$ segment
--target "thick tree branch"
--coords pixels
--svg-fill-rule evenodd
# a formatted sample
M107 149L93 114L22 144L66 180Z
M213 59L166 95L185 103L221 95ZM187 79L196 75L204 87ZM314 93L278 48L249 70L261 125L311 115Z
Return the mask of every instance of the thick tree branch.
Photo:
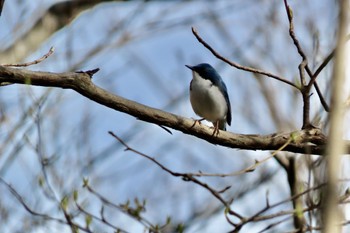
M59 73L39 72L0 66L0 86L4 83L9 83L26 84L38 86L56 87L75 90L82 95L94 101L117 111L123 112L144 121L171 128L182 132L205 140L211 143L233 148L251 150L278 150L292 137L292 142L285 147L282 151L323 155L326 142L326 138L319 129L302 130L291 133L279 133L267 135L252 135L236 134L224 131L220 131L219 136L212 136L212 129L206 126L194 124L193 120L150 107L141 104L110 93L105 90L94 85L91 80L92 73L88 72L75 72ZM349 152L350 150L350 143L347 142Z
M2 11L4 4L5 0L0 0L0 17L2 12Z

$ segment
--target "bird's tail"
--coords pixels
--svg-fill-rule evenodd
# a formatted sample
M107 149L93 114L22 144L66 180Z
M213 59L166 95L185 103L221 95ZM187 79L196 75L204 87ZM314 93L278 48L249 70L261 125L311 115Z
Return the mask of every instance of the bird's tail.
M221 131L222 130L226 131L226 120L223 120L219 121L219 123L218 127Z

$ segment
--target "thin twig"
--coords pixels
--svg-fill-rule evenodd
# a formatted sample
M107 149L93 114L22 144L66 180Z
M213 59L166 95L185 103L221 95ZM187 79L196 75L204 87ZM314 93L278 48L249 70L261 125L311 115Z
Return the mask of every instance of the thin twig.
M287 0L284 0L284 3L288 18L289 22L289 32L290 36L293 41L293 42L296 47L299 54L302 58L302 63L305 67L308 63L307 58L303 50L302 49L298 39L297 39L294 31L293 14L292 10L289 6ZM300 76L302 85L306 85L305 77L304 76Z
M255 163L251 165L246 168L239 171L228 173L204 173L201 172L197 173L187 173L188 175L202 177L225 177L236 176L251 172L253 172L257 167L276 155L277 155L277 153L281 151L293 141L292 135L286 142L285 144L281 146L278 150L274 151L271 155L261 160L255 160Z
M307 87L310 91L312 85L314 85L315 88L320 100L323 107L324 107L325 111L330 112L330 109L322 94L318 85L316 81L316 79L320 73L328 64L333 58L335 54L335 49L333 49L333 50L324 60L321 64L316 70L314 74L313 72L313 75L308 66L306 66L306 70L311 79ZM350 35L347 35L346 37L346 41L348 41L350 39Z
M87 216L91 216L94 219L103 223L112 228L118 232L124 233L128 233L127 231L122 229L118 227L113 225L113 224L108 221L101 215L101 217L99 217L91 213L86 210L75 200L74 201L74 202L79 211L80 211Z
M296 210L287 211L283 211L273 214L264 216L260 216L267 211L269 211L274 208L283 204L287 203L308 193L314 190L317 190L325 186L325 184L320 184L320 185L310 188L300 193L298 193L284 200L283 200L271 205L271 204L265 207L248 218L244 219L244 221L243 221L236 226L240 228L249 222L256 221L261 221L289 214L294 214L298 211ZM305 209L304 208L303 212L307 211L311 208L309 207Z
M309 91L310 93L310 88L306 88L308 87L306 83L305 74L305 67L308 67L308 61L307 57L302 48L295 34L294 28L293 17L293 12L289 5L288 4L287 0L284 0L284 3L288 18L289 24L289 34L297 50L299 55L301 56L302 60L299 66L299 72L300 80L302 87L300 89L303 99L303 124L302 129L306 129L313 128L313 127L310 122L310 98Z
M64 220L58 218L52 217L52 216L40 213L33 210L29 207L21 195L9 184L3 179L0 176L0 183L4 184L7 188L12 194L20 203L24 208L27 212L34 216L40 217L46 220L52 220L65 225L72 226L71 224L73 224L73 226L85 232L92 233L90 230L76 223L70 223Z
M193 26L192 28L192 32L199 42L211 52L214 56L228 64L238 69L254 73L263 75L278 80L287 84L299 90L299 87L295 84L293 82L289 81L284 78L279 76L262 70L244 66L238 64L234 62L229 60L221 55L215 50L207 43L200 37L197 31Z
M47 53L40 58L30 62L18 64L3 64L3 66L16 67L25 67L37 64L43 61L53 54L54 50L54 47L51 47Z
M150 229L154 229L154 227L152 223L148 220L143 217L139 216L135 216L134 214L131 214L131 208L126 208L121 205L118 205L112 202L105 197L101 194L94 190L90 185L86 184L85 186L90 193L91 193L100 199L100 201L107 205L116 209L119 210L137 221L145 227ZM105 217L103 216L103 212L101 212L101 216L105 221Z
M319 97L320 101L322 105L325 110L325 111L330 112L330 109L319 87L317 81L316 83L316 79L314 82L314 86Z
M270 224L260 231L257 233L261 233L265 232L278 225L291 219L290 218L289 216L281 220L274 223Z
M158 166L163 170L172 175L176 177L181 177L185 181L190 181L197 184L206 189L211 193L228 209L228 213L229 213L234 216L235 216L241 220L245 218L241 216L241 215L233 211L230 207L230 203L226 201L221 197L220 192L215 190L207 184L203 182L200 181L191 175L190 175L186 173L181 173L175 172L169 169L160 163L155 159L143 153L132 148L126 144L123 140L113 133L113 132L109 131L108 133L112 136L124 146L126 151L131 151L146 158L154 163Z
M321 64L316 70L315 73L311 75L311 79L309 83L308 84L308 88L312 88L310 87L315 83L316 79L320 73L328 64L332 59L334 57L335 51L334 49L324 60Z
M172 132L167 128L161 125L158 125L158 126L167 132L172 135Z

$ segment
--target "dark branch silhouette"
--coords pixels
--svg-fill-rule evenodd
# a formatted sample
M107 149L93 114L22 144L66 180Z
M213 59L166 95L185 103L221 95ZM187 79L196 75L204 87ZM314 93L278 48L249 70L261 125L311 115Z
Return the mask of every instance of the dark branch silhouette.
M307 129L293 132L283 133L276 133L268 135L238 134L222 131L216 136L212 136L212 128L202 125L194 124L192 119L186 118L138 103L113 94L93 84L89 71L83 72L52 73L48 72L39 72L0 66L0 86L11 83L51 87L55 87L74 90L86 97L94 101L117 111L123 112L135 117L140 120L180 131L186 134L192 135L207 141L211 143L228 147L233 148L249 150L278 150L292 137L292 142L285 147L282 151L323 155L327 141L320 129ZM348 149L350 145L347 141Z

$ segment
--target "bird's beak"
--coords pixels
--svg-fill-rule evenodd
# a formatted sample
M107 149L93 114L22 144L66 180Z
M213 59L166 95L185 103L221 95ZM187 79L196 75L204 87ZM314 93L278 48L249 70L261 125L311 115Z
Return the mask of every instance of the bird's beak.
M192 70L193 70L193 67L189 65L185 65L186 67Z

